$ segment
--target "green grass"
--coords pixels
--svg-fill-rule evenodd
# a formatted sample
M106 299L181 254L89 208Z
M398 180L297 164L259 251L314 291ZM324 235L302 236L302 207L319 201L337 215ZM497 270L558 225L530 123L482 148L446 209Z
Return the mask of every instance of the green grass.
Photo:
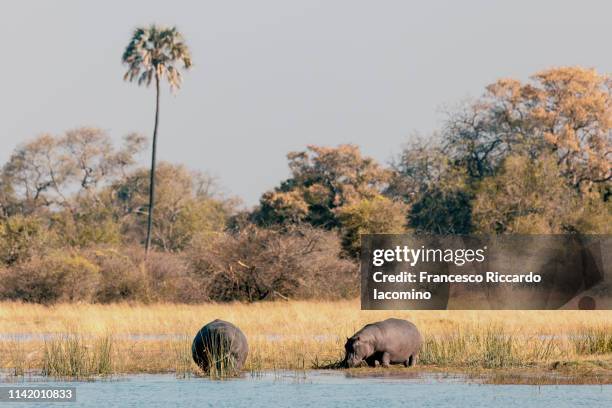
M95 338L92 342L88 342L82 335L72 333L68 334L57 335L45 342L43 352L43 363L42 374L49 377L62 378L87 379L96 376L105 376L113 374L113 338L109 335L103 336Z
M576 353L580 355L587 355L612 353L612 332L609 328L601 327L587 327L580 330L579 334L571 337L571 339L574 345Z

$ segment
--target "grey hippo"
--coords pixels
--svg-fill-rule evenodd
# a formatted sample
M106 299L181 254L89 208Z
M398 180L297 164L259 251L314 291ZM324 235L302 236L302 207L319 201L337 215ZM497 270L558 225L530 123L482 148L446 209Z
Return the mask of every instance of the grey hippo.
M248 346L247 339L243 332L237 327L231 323L222 320L216 319L203 327L199 330L194 339L192 345L192 356L195 363L205 371L209 370L213 363L218 370L223 369L241 370L248 356Z
M420 333L414 324L406 320L391 318L386 320L369 324L365 326L351 337L347 339L345 346L346 355L345 356L344 365L350 367L357 367L364 361L371 367L375 367L377 362L386 368L391 364L403 364L407 367L415 365L423 341Z

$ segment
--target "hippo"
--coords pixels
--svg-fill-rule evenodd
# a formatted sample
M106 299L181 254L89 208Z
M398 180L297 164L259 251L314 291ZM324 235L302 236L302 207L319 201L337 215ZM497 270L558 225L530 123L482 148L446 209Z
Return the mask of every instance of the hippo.
M402 319L391 318L383 321L368 324L348 339L345 346L346 353L344 361L344 365L350 368L358 366L364 361L371 367L375 367L377 362L386 368L391 364L403 364L407 367L415 365L423 341L420 333L414 324Z
M231 323L217 319L210 322L200 329L193 340L192 347L192 356L195 363L205 371L209 371L213 363L217 370L239 371L243 366L248 356L248 345L246 337L240 329Z

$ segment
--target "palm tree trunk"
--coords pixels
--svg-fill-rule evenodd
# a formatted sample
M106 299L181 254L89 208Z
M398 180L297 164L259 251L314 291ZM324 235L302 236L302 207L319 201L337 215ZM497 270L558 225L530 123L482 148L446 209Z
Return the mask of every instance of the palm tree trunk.
M156 90L156 100L155 121L153 135L152 152L149 193L149 204L147 226L147 233L145 245L145 259L148 254L151 244L151 235L153 223L153 216L155 201L155 178L156 160L157 140L157 136L159 117L160 93L160 82L159 77L156 72L155 78Z

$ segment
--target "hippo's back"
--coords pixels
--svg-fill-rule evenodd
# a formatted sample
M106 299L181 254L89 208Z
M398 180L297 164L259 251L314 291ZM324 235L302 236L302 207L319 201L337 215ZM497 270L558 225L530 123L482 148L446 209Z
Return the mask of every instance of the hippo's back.
M380 326L379 327L387 329L399 330L411 332L414 331L418 331L417 327L411 322L407 320L395 318L389 318L383 321L374 323Z
M408 351L419 350L423 341L421 334L416 326L412 322L402 319L390 318L383 321L375 323L381 331L383 341L387 346L398 349L402 349Z
M246 337L242 331L232 323L217 319L203 326L196 335L192 344L192 355L194 360L199 366L205 370L209 369L209 361L211 356L227 356L232 358L232 363L237 369L241 369L245 362L248 354L248 345Z

